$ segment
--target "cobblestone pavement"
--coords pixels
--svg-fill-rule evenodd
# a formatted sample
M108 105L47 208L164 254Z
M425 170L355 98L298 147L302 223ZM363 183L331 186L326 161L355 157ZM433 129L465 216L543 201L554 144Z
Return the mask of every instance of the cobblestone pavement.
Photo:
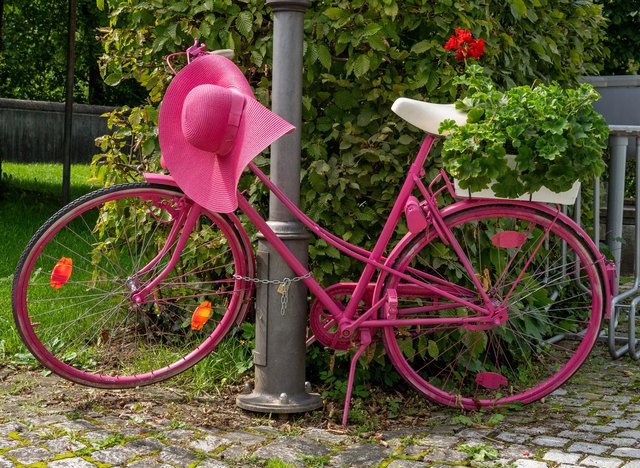
M7 372L0 376L0 467L25 466L75 467L112 466L145 467L302 466L421 467L425 466L610 467L640 467L640 366L626 358L612 362L600 344L599 349L568 384L542 402L494 414L463 414L455 410L433 406L425 416L363 432L362 426L351 427L346 431L327 423L328 418L309 415L288 421L248 415L234 407L232 396L220 399L194 399L166 388L157 387L118 392L81 388L52 377L42 377L37 373Z

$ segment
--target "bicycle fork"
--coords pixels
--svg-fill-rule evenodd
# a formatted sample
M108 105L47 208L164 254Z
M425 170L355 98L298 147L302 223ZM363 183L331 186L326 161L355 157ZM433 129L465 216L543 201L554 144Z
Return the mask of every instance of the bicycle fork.
M194 205L187 206L183 198L179 203L177 216L174 216L173 224L164 246L158 254L146 265L138 271L132 277L128 278L127 283L131 284L130 288L132 292L131 298L135 303L140 304L145 302L148 295L167 275L175 266L189 238L189 234L194 228L200 215L200 209ZM168 263L163 270L141 289L137 289L135 282L140 275L148 272L168 253L176 239L178 239Z

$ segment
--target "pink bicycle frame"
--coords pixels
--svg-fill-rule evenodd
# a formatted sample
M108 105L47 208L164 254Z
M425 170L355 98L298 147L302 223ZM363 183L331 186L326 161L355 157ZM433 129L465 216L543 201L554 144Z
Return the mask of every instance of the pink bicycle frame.
M489 318L494 312L494 306L486 294L469 261L453 236L445 229L438 229L446 238L446 242L450 243L460 258L474 284L476 293L482 297L484 304L469 301L453 293L457 287L441 279L423 273L424 279L430 281L429 283L399 272L385 265L383 254L388 245L402 215L407 201L417 186L427 201L427 205L434 208L435 203L422 183L421 178L424 174L423 164L436 138L429 134L425 139L410 169L379 238L371 252L364 250L341 239L321 228L284 195L280 189L253 163L249 163L249 168L294 215L299 220L315 234L342 252L364 263L364 268L344 312L318 283L313 277L306 277L309 273L271 229L266 222L239 192L238 194L239 208L259 230L290 267L295 274L302 277L305 284L339 324L343 332L349 332L370 318L388 298L381 298L374 304L364 314L354 321L357 306L366 293L368 285L376 271L380 270L397 276L429 293L452 300L460 306L467 307L478 312L481 316L475 317L443 320L447 323L477 323L494 320ZM437 324L439 319L422 318L413 320L403 320L403 324ZM431 209L432 220L438 227L444 224L437 210ZM401 323L391 320L375 320L375 326L388 326ZM441 288L437 284L449 286L449 290Z
M424 164L435 139L433 135L427 135L410 169L379 237L372 251L368 251L343 240L322 228L297 207L253 162L248 167L269 189L297 219L315 234L340 251L365 264L359 279L344 310L336 303L328 293L309 273L268 225L262 217L249 203L242 194L238 193L239 208L257 228L294 272L323 305L337 323L343 336L349 336L355 329L363 326L372 327L449 324L454 325L478 325L499 320L501 315L498 307L490 300L465 253L445 224L435 198L441 191L447 190L453 195L453 188L446 175L441 172L427 189L422 182ZM406 202L417 187L424 199L424 207L429 215L429 220L442 241L450 245L455 251L473 283L474 289L468 289L423 272L413 276L398 271L385 264L384 253L403 214ZM377 270L402 278L414 292L449 299L454 307L464 307L477 312L476 316L444 318L420 318L396 320L373 318L374 314L389 301L388 297L381 297L355 320L358 305L370 290L369 284ZM194 204L189 215L183 217L184 223L181 236L190 231L189 227L202 208ZM156 282L161 280L165 272L170 270L177 261L183 244L180 237L165 271L161 272ZM153 284L136 293L135 300L143 300ZM441 178L445 185L434 192L433 185ZM152 181L157 177L149 175L148 180ZM462 201L455 206L471 203Z

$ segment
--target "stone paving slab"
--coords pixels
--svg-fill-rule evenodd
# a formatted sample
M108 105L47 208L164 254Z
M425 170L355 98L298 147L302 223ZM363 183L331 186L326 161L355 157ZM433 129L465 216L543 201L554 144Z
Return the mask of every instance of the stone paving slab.
M74 468L118 466L135 467L250 467L254 466L297 467L379 467L399 468L459 466L560 467L640 468L640 364L626 359L611 361L602 348L565 386L542 401L520 408L499 411L504 417L499 424L486 426L490 414L475 415L473 424L466 425L454 422L460 411L434 405L428 414L403 425L396 424L363 432L357 424L345 431L335 425L326 425L327 419L309 416L290 421L261 417L248 417L229 402L210 410L207 401L192 401L187 397L164 400L164 412L152 414L139 410L155 406L143 398L145 390L125 398L113 392L110 407L100 407L98 398L79 397L79 388L58 379L48 382L42 392L57 396L57 404L32 388L34 396L14 384L0 385L0 468L20 466ZM198 414L187 421L182 413L172 413L173 404L191 405Z

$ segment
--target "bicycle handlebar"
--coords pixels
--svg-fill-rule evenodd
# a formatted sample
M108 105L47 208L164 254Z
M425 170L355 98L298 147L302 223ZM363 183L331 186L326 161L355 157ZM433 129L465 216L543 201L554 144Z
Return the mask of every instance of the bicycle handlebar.
M234 56L234 51L231 49L219 49L217 50L206 52L210 54L221 55L231 60Z

